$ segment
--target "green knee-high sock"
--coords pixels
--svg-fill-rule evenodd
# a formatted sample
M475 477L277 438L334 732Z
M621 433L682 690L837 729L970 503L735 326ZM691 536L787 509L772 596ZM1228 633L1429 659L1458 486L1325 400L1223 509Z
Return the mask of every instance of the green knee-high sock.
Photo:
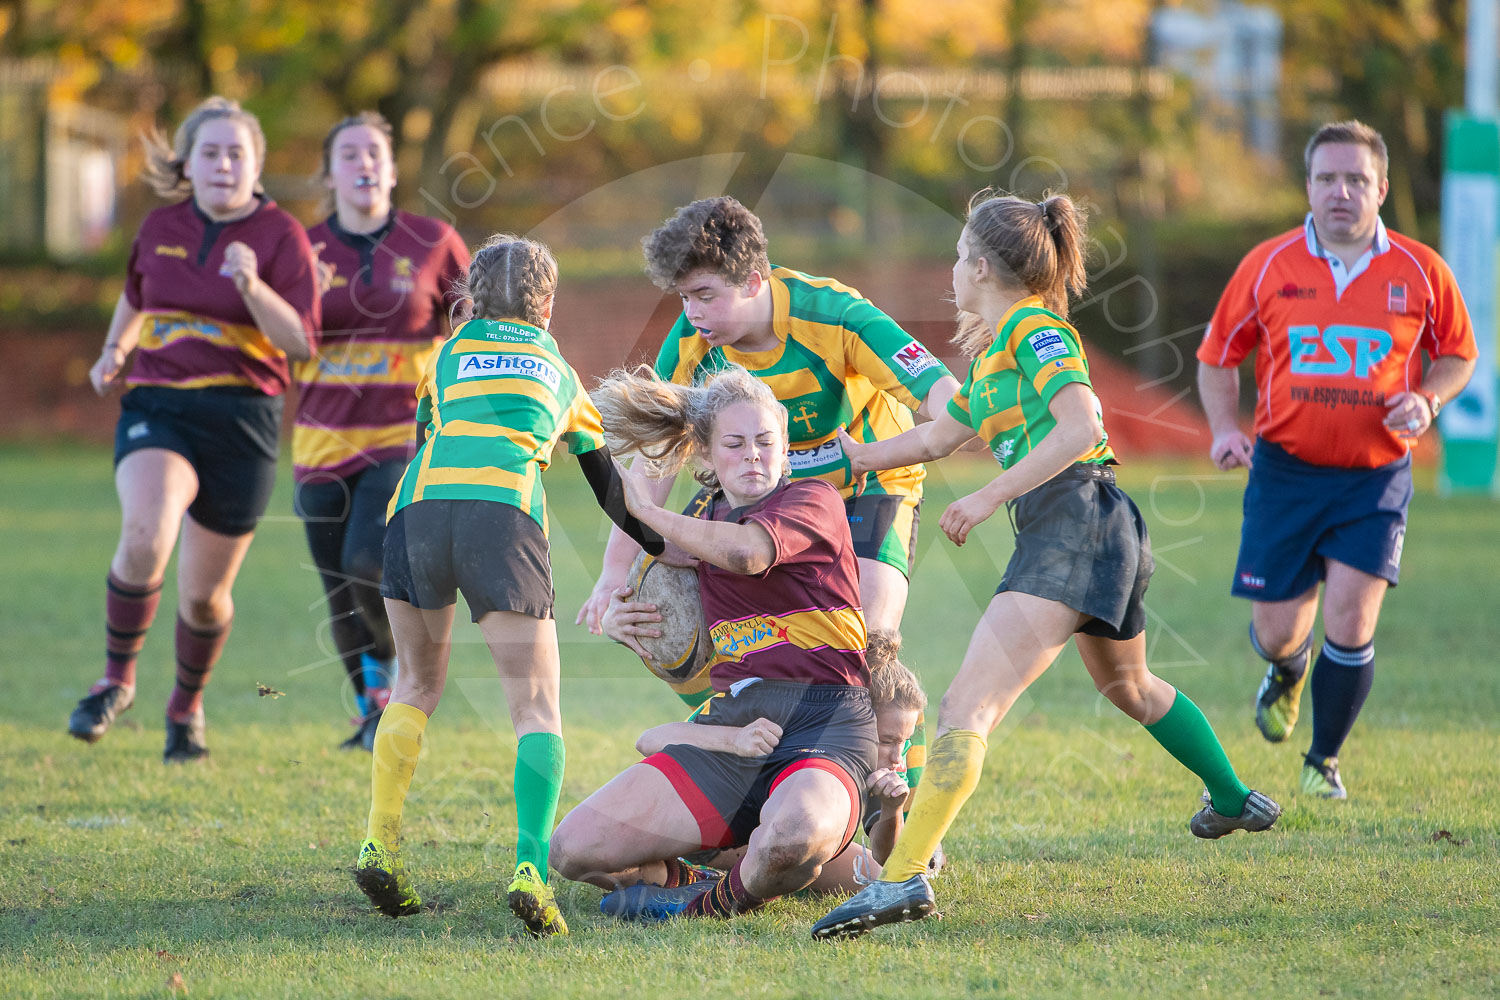
M517 863L531 862L546 881L548 871L548 849L565 768L565 747L561 735L544 732L532 732L519 739L514 777L514 794L516 802L518 831Z
M1183 692L1177 691L1171 707L1158 721L1144 727L1167 751L1202 780L1208 789L1215 811L1232 818L1241 814L1250 790L1237 776L1210 724L1195 704Z

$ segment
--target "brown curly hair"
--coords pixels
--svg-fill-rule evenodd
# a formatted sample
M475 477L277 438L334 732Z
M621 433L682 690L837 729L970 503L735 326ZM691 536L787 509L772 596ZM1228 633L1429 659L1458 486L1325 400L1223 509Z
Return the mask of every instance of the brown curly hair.
M545 307L548 296L555 295L558 282L558 265L550 249L542 243L510 234L494 234L475 251L466 275L455 285L455 290L472 304L472 316L483 319L518 319L535 326L546 327Z
M693 202L678 209L674 216L642 240L647 275L658 287L669 291L687 274L700 270L710 270L731 285L742 286L754 271L768 278L770 271L766 238L759 218L732 197L723 196Z

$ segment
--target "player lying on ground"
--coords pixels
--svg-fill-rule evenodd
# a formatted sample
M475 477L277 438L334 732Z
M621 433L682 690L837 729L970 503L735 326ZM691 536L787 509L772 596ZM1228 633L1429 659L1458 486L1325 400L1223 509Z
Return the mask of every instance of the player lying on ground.
M675 743L621 773L568 814L553 835L553 860L562 875L613 890L602 904L605 912L625 918L663 919L675 915L734 915L809 885L854 836L866 777L876 766L876 728L869 693L855 554L842 499L834 486L820 479L788 480L787 412L764 383L737 366L716 374L699 388L670 384L649 375L616 374L595 392L608 436L617 448L663 461L669 474L690 457L705 466L698 478L717 492L707 517L695 518L664 510L652 500L649 483L636 469L624 473L630 513L696 559L704 614L718 657L709 670L712 689L725 695L692 724L743 726L764 718L780 729L777 747L760 757ZM715 881L661 888L681 879L680 856L700 849L747 846L745 857Z
M390 502L382 588L402 668L375 735L368 834L361 845L354 877L378 909L392 917L416 912L420 905L399 853L402 808L420 755L423 732L444 691L457 593L461 592L493 655L518 739L514 784L518 827L517 866L508 890L509 906L533 934L567 933L548 884L548 843L565 765L559 703L559 654L552 612L554 598L540 476L560 439L576 454L601 506L619 526L649 550L661 552L661 542L625 512L621 486L600 429L598 414L548 331L557 283L557 266L548 248L528 240L496 235L476 252L465 285L475 317L458 328L422 376L417 416L420 446Z
M870 694L875 716L877 743L876 769L866 778L861 821L869 844L852 843L825 866L808 890L822 892L851 892L878 875L904 823L904 813L913 789L908 780L908 753L926 697L916 677L899 659L900 637L892 632L871 631L865 656L870 669ZM715 696L685 722L664 724L645 731L637 741L636 749L646 758L678 743L714 750L726 750L749 758L763 757L774 750L782 738L781 728L765 717L740 727L693 724L701 713L711 711L720 694ZM744 847L731 850L701 852L685 859L693 870L687 883L683 871L669 864L667 883L685 884L729 870L744 856ZM937 873L944 861L940 850L929 863L929 873ZM609 613L604 620L605 634L613 638Z
M155 134L146 141L147 179L158 195L180 199L147 215L131 248L126 282L90 380L101 396L125 384L115 442L115 478L122 511L121 534L107 576L105 673L70 715L69 732L84 741L96 742L134 701L137 659L158 608L164 573L177 548L176 682L166 708L165 762L186 762L207 755L202 692L227 640L234 613L232 587L273 491L284 394L290 379L289 363L310 357L319 320L314 256L302 226L263 194L259 180L265 157L265 140L258 120L234 102L214 96L197 106L176 131L171 147Z
M933 850L978 784L988 736L1023 691L1054 661L1071 636L1098 690L1204 781L1211 801L1188 824L1195 835L1214 839L1237 829L1265 830L1280 816L1277 804L1240 782L1205 717L1189 699L1149 671L1146 662L1144 594L1153 566L1144 522L1134 504L1114 483L1113 459L1078 334L1065 320L1069 294L1080 294L1085 284L1083 219L1063 194L1037 203L980 192L958 239L952 286L959 309L983 319L960 332L959 345L974 358L966 383L944 413L928 424L882 443L843 442L856 470L941 459L980 433L1004 470L990 484L950 505L938 523L952 541L961 546L971 530L1009 503L1017 532L1014 556L973 635L957 676L943 698L926 778L881 877L814 925L815 938L857 934L880 924L922 918L935 902L924 870Z
M395 669L393 640L379 589L386 506L414 450L415 388L431 354L449 333L448 310L457 303L453 285L470 263L468 249L448 224L394 209L391 198L396 179L390 125L378 113L365 111L337 122L324 137L320 180L327 190L324 220L308 230L309 239L320 249L327 285L322 294L322 327L316 356L295 367L298 401L292 445L296 513L303 519L309 547L327 597L330 633L352 690L360 723L343 747L370 750Z

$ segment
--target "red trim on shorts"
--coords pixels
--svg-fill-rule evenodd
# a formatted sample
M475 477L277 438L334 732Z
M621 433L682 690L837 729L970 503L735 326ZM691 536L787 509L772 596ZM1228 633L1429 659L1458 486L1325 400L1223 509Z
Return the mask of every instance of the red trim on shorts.
M652 766L666 776L682 802L687 806L700 827L701 848L722 848L730 846L731 837L729 825L679 762L664 752L659 752L644 759L642 763Z
M848 771L835 761L818 757L809 757L791 763L779 773L770 786L767 797L773 794L782 781L795 772L806 769L817 769L827 772L839 779L849 794L851 813L847 827L839 848L834 857L843 852L852 841L858 826L863 798L858 792L855 781Z

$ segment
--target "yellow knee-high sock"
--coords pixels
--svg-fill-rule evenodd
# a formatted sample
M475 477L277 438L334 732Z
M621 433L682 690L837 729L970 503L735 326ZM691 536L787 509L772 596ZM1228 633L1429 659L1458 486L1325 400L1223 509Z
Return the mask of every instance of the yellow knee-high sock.
M380 840L391 850L398 850L403 805L417 764L428 716L412 705L391 701L383 711L373 744L371 807L368 820L367 837Z
M977 732L965 730L949 730L930 745L922 782L919 786L905 825L881 873L881 881L900 882L926 871L930 859L963 806L978 785L987 745L985 737Z

